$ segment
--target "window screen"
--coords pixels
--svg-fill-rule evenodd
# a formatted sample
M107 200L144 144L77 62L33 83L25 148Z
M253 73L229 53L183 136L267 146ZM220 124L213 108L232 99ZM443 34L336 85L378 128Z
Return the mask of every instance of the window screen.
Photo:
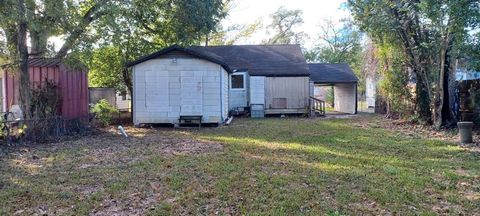
M244 87L244 75L232 75L231 80L232 89L243 89Z

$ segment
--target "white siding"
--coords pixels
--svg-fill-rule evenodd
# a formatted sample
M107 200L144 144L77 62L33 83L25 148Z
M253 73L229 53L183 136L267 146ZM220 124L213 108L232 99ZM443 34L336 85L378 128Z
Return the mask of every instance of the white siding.
M223 69L221 74L222 74L221 78L222 88L221 87L222 93L223 102L222 107L222 114L223 120L227 119L229 110L229 77L228 73L224 70Z
M263 76L251 76L250 79L250 103L253 104L260 104L265 105L265 77Z
M355 84L338 84L334 85L334 107L335 111L336 111L344 113L355 114L356 112L355 107L356 109L356 88Z
M168 123L177 124L180 115L203 115L203 123L222 123L226 117L228 110L222 112L222 107L228 105L228 79L224 79L227 73L221 66L211 62L195 58L187 58L183 57L178 59L176 64L169 58L152 59L134 66L133 71L134 95L133 102L134 124L149 123ZM227 103L221 100L227 99ZM222 93L224 89L226 93Z
M117 93L116 96L116 105L117 109L122 110L130 110L131 97L128 93L126 96L126 100L123 100L123 96L119 93Z

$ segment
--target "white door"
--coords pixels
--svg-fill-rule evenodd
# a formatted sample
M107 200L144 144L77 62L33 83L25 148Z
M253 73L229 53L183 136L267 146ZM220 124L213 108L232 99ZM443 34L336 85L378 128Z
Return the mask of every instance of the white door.
M203 87L202 76L181 76L181 106L180 115L202 115L203 111Z
M248 106L247 83L247 72L238 72L231 75L230 76L229 102L229 108L230 110L234 110L238 108L243 108Z

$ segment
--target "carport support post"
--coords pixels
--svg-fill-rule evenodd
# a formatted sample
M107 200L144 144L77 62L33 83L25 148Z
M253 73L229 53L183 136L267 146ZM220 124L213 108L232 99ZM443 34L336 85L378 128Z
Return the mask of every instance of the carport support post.
M355 114L359 113L358 112L358 84L356 81L355 86Z
M335 108L335 90L334 86L336 85L331 85L330 88L331 86L332 96L332 108Z

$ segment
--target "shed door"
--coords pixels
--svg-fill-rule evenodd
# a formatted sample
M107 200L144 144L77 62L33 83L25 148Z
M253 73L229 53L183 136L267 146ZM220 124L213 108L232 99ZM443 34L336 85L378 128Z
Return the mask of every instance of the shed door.
M203 115L203 87L202 76L181 76L181 110L180 115Z

